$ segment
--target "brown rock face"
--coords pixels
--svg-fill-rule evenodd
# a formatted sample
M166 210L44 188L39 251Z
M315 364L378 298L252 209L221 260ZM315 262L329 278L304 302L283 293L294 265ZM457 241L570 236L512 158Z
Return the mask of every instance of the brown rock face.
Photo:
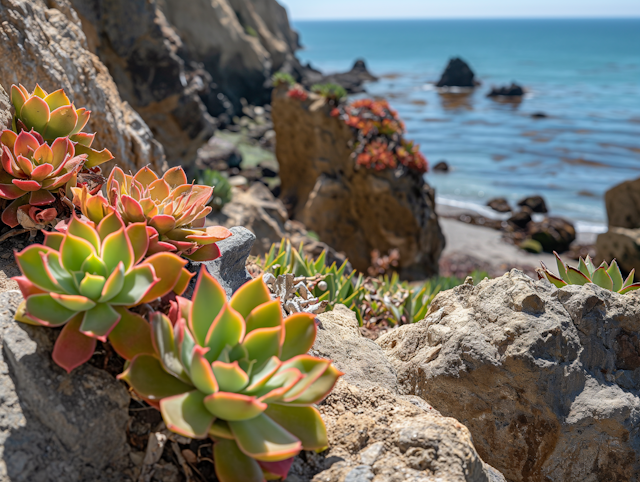
M178 55L179 50L184 48L182 41L168 23L155 1L139 0L100 0L89 2L82 0L70 0L80 17L91 51L97 54L108 68L118 87L120 95L140 114L155 136L163 144L170 166L179 164L185 167L195 159L197 150L214 132L215 120L208 115L198 93L204 86L204 79L186 69L184 60Z
M286 11L274 0L191 0L187 2L180 0L164 0L162 9L168 20L181 37L191 59L201 63L220 89L230 100L237 110L241 109L240 98L245 98L249 103L260 104L268 102L269 89L265 84L273 73L289 65L297 64L293 54L298 45L297 36L289 26Z
M640 179L627 181L613 187L605 193L605 202L609 226L612 226L633 229L640 227Z
M519 271L513 270L500 278L484 281L476 286L466 284L436 296L424 321L392 330L377 340L397 370L400 393L419 395L447 416L453 416L469 428L480 456L503 473L508 480L525 482L638 481L640 474L640 435L637 429L640 419L640 344L636 335L640 329L640 297L634 294L622 295L604 290L592 284L557 289L545 281L534 281Z
M399 249L401 274L409 279L423 277L437 273L437 262L445 243L434 209L434 194L420 175L411 173L397 178L393 171L374 171L363 168L356 169L349 144L353 139L351 130L340 120L330 116L330 107L321 99L311 96L309 101L303 102L287 97L285 89L276 89L272 101L272 114L277 137L276 153L280 166L281 198L293 216L319 235L321 240L346 254L356 270L366 271L371 261L371 251L378 249L382 254L394 249Z
M82 30L79 18L67 0L59 0L48 2L56 8L48 8L44 0L0 0L0 83L7 91L13 83L21 83L31 90L37 81L47 92L64 88L76 105L85 107L92 111L91 118L85 131L98 133L94 145L98 148L107 147L116 158L103 168L107 172L115 161L125 170L136 170L145 165L161 170L166 162L162 146L154 140L151 132L140 116L126 103L122 101L117 88L107 69L97 56L88 51L87 40Z

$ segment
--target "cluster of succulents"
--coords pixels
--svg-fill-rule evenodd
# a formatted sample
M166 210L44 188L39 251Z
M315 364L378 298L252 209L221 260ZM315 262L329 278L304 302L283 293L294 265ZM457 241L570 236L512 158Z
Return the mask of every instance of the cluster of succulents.
M62 89L48 93L37 85L31 95L23 85L12 85L11 98L15 111L11 130L5 129L0 136L0 147L2 151L2 161L0 169L0 198L2 202L2 222L12 228L20 225L27 230L36 231L57 223L61 217L69 217L71 209L64 202L70 194L70 189L79 184L88 186L93 190L100 187L102 180L98 166L114 158L108 150L97 151L91 147L96 134L81 132L89 120L91 112L83 108L76 109Z
M594 264L592 259L588 256L584 259L580 257L578 268L566 265L561 259L558 254L554 252L556 259L559 276L553 273L541 262L542 269L537 270L539 279L546 279L559 288L569 285L584 285L589 283L593 283L602 288L622 294L625 294L640 289L640 283L634 283L634 278L635 270L632 270L625 280L622 275L620 268L614 259L610 265L604 260L598 267Z
M276 278L288 274L292 274L296 277L304 277L310 296L319 302L327 301L326 309L331 310L337 304L343 304L355 311L364 295L363 285L364 277L349 268L348 259L340 267L335 262L328 266L326 262L326 251L322 252L318 258L314 260L302 254L302 244L299 250L293 247L289 240L282 240L277 247L273 244L264 259L258 259L258 264L263 271L273 274Z
M339 105L332 110L331 115L344 120L346 124L354 130L356 137L353 155L356 161L357 165L376 170L395 169L401 167L421 174L428 171L428 164L426 159L420 151L418 145L404 139L405 127L395 111L389 107L389 103L383 100L361 99L345 105Z
M288 90L287 95L289 97L296 100L303 102L307 100L308 98L308 94L306 90L302 87L298 85L294 85Z
M319 95L323 97L332 103L337 104L343 100L347 97L347 91L341 86L337 84L333 83L326 83L322 84L316 84L311 87L312 92Z
M314 405L326 397L342 374L329 361L307 355L317 335L314 314L299 312L284 318L279 298L272 296L262 278L244 284L228 302L223 289L203 267L191 300L181 297L195 275L186 268L189 261L207 261L221 256L217 243L233 234L225 227L206 225L215 186L190 183L182 167L171 168L160 177L146 166L131 176L116 166L105 180L98 166L112 157L107 149L99 152L90 148L95 134L81 133L91 114L85 109L76 109L62 90L48 94L38 86L31 95L21 86L12 86L12 99L16 112L12 129L1 132L0 196L3 200L2 222L44 234L43 244L31 244L15 255L21 275L14 278L25 298L14 314L17 321L43 327L60 328L52 353L53 361L69 373L92 358L99 342L107 344L126 362L121 376L141 398L160 411L168 428L186 437L213 439L216 475L221 482L262 482L286 476L294 458L301 450L323 450L327 445L326 429Z
M213 438L216 475L221 482L259 482L286 477L294 457L302 450L322 450L328 445L326 429L318 411L312 406L327 397L341 374L330 361L306 355L315 340L316 326L313 314L298 313L283 319L279 300L271 300L270 293L261 278L245 283L228 302L224 290L206 271L202 269L191 301L178 297L168 314L154 313L150 321L154 353L140 353L133 358L121 376L143 400L159 408L167 427L178 434L196 439Z
M215 259L221 254L215 243L231 236L231 231L221 226L205 227L206 217L213 209L208 205L213 195L213 187L188 183L184 170L180 167L169 169L161 178L148 167L144 167L133 176L126 174L116 166L112 171L106 185L107 199L100 193L91 196L86 186L73 188L74 202L88 219L96 223L100 222L108 213L116 212L126 224L145 222L150 239L148 255L161 252L174 252L193 261L203 261Z

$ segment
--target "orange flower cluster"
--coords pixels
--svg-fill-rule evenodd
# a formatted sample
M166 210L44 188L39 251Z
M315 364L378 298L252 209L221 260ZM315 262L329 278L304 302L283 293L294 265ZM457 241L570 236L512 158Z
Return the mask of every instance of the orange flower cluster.
M302 88L297 86L292 88L287 92L287 96L294 99L301 101L306 101L308 98L308 93Z
M419 146L402 138L405 133L405 125L398 117L397 112L391 109L387 101L383 100L361 99L344 106L335 107L330 115L342 118L346 124L355 130L357 134L357 141L354 152L354 156L358 165L377 170L392 169L402 166L419 173L424 173L428 171L428 164L426 159L419 151Z

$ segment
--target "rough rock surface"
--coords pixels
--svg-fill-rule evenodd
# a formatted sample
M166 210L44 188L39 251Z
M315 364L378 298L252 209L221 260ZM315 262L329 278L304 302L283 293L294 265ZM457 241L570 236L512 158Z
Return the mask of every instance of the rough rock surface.
M119 95L118 90L105 65L88 50L87 40L82 30L79 18L67 0L52 0L48 3L56 8L49 8L43 0L0 0L0 83L7 92L12 83L21 83L31 90L37 81L47 92L64 88L76 105L85 107L92 111L91 118L86 130L90 132L98 132L94 145L98 148L107 147L113 154L117 163L126 170L136 170L146 164L160 170L166 162L163 149L142 119ZM0 102L2 108L6 101Z
M280 166L281 198L294 218L301 221L310 230L316 232L323 241L346 254L355 268L363 272L370 266L372 250L376 249L383 253L399 249L401 274L407 278L428 276L437 272L438 259L444 246L444 240L434 208L433 192L420 175L412 173L398 177L391 170L377 171L356 167L349 144L354 139L351 129L339 119L330 116L331 107L323 100L311 96L309 101L301 102L286 95L286 88L275 89L272 104L272 114L277 135L276 153Z
M135 479L129 456L130 449L126 442L129 398L126 388L106 372L86 364L68 374L50 360L55 330L33 327L13 321L13 314L22 297L16 290L0 293L0 426L0 482L68 481L81 482L90 480L102 482L131 481Z
M640 178L633 180L624 182L608 190L605 194L605 202L609 226L613 226L631 229L640 228Z
M204 265L210 274L220 282L229 298L242 284L252 279L245 267L247 259L251 252L252 247L256 239L255 235L247 229L241 226L229 228L233 234L228 238L217 243L221 253L221 256L215 260L203 262L189 262L187 269L192 272L199 273L202 265ZM195 288L195 284L197 280L197 276L192 279L187 293L191 292Z
M467 284L439 294L433 302L424 321L388 332L377 340L396 368L401 393L420 396L447 416L453 416L469 428L480 456L503 473L508 480L528 482L637 481L640 473L640 344L637 333L640 329L640 297L636 294L621 295L604 290L592 284L557 289L545 281L534 281L516 269L499 278L484 281L476 286Z
M504 477L497 471L483 462L474 448L469 432L462 424L451 418L444 417L427 405L418 406L380 387L359 388L340 380L332 393L319 407L326 424L329 437L329 450L319 455L312 452L306 452L297 457L286 482L405 482L505 482Z
M191 71L179 55L180 50L184 48L181 40L166 20L156 1L138 0L71 0L82 21L82 25L91 51L97 54L106 66L117 85L120 95L141 115L157 139L162 143L170 166L179 164L185 167L195 159L197 150L214 132L215 122L209 115L198 94L205 82L202 77Z
M272 73L297 63L293 54L298 45L297 35L289 26L286 10L274 0L192 0L188 2L181 0L163 0L163 11L182 39L191 59L202 63L216 85L229 99L239 112L241 108L240 99L244 98L251 104L267 103L269 99L268 82Z
M397 379L395 369L375 342L362 336L358 327L358 323L355 313L344 305L337 305L333 310L317 316L319 321L316 341L310 353L314 356L331 359L337 368L345 373L344 378L348 383L362 387L367 387L376 385L397 393Z

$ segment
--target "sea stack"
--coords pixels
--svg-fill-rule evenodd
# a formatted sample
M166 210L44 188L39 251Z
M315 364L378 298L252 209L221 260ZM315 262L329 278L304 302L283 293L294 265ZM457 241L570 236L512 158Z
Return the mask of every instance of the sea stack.
M437 87L466 87L473 88L481 83L475 80L475 74L466 62L460 58L451 58L449 62L436 86Z

